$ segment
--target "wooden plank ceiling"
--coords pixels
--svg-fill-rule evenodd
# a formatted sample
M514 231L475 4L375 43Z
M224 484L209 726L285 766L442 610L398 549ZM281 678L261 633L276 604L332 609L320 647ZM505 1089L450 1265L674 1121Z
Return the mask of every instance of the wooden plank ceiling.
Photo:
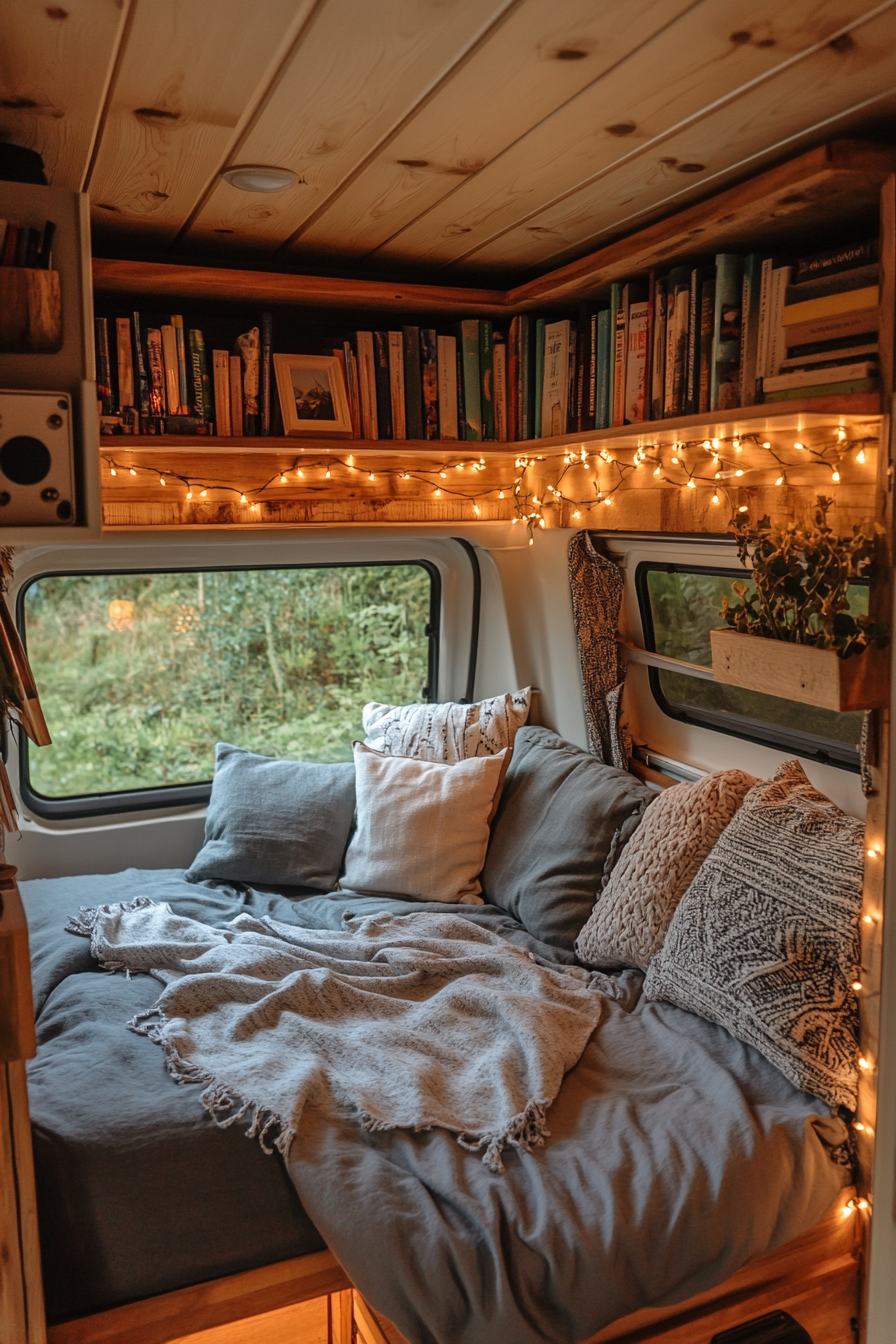
M408 272L434 283L504 283L564 264L618 236L816 143L844 134L883 134L896 108L896 0L752 0L473 0L186 0L65 0L62 6L4 0L0 71L0 137L41 152L52 183L91 192L97 252L300 270ZM270 195L245 193L223 181L222 170L245 162L293 169L299 183Z

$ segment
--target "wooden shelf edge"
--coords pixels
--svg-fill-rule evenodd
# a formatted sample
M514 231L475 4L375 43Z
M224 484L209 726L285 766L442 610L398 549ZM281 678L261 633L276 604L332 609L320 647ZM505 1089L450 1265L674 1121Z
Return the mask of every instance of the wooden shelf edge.
M473 459L557 451L571 445L599 444L636 447L649 442L670 442L693 430L693 436L724 437L732 434L819 427L829 422L849 424L857 420L869 420L869 430L876 429L882 413L879 393L860 394L797 399L769 406L759 405L733 410L568 434L554 437L511 442L446 440L366 440L301 437L247 437L119 435L99 436L100 452L184 450L200 453L251 453L300 456L305 452L328 453L341 457L358 452L386 455L442 458L447 454Z

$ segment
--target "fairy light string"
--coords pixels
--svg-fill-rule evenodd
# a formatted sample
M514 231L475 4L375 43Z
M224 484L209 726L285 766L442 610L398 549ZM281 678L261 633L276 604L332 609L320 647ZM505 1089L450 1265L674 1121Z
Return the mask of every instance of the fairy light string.
M599 508L612 506L615 496L625 485L666 486L694 492L699 486L712 491L711 506L717 506L747 477L770 467L776 469L775 486L787 486L787 472L817 469L825 485L838 485L846 462L866 463L866 448L877 443L875 436L851 437L841 425L830 440L813 446L795 437L787 448L758 432L610 449L592 444L572 444L549 452L519 451L513 460L503 454L497 466L509 472L507 478L477 489L476 477L489 469L484 457L454 454L425 467L379 466L331 454L298 454L289 467L279 466L262 485L246 487L186 474L173 468L122 463L103 449L103 457L111 476L150 476L167 489L183 488L185 501L206 500L210 491L233 497L252 514L264 503L281 499L284 487L295 486L307 500L307 489L315 479L330 480L336 466L365 484L387 481L413 482L425 488L432 498L460 500L469 504L473 518L481 517L484 503L511 501L514 511L513 522L525 524L532 542L536 530L546 527L545 509L567 507L569 521L576 523ZM744 449L758 450L767 460L761 465L747 465ZM273 487L279 491L276 497L267 494Z

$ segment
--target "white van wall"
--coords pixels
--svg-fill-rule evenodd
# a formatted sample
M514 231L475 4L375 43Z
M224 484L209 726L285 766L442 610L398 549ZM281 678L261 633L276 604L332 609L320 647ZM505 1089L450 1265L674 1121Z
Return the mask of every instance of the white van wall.
M482 574L482 604L475 695L477 699L532 684L539 689L532 717L581 747L588 746L567 570L567 554L571 530L540 530L531 547L523 528L504 523L464 527L392 528L320 529L273 533L109 535L96 545L43 547L18 552L15 590L39 573L99 570L306 563L341 561L428 559L439 565L443 588L439 699L459 698L466 687L473 575L468 558L450 536L465 536L476 545ZM22 811L22 835L7 840L7 854L24 878L188 865L202 843L204 809L186 808L65 821L47 820ZM787 753L670 719L654 702L645 667L630 666L623 710L634 739L661 753L707 770L737 767L767 778L786 757ZM634 568L643 559L705 564L737 564L731 544L715 539L650 538L605 534L606 543L625 569L627 582L620 631L634 644L644 643L634 586ZM857 774L804 760L810 780L852 814L865 815ZM14 746L9 764L14 785L19 775Z

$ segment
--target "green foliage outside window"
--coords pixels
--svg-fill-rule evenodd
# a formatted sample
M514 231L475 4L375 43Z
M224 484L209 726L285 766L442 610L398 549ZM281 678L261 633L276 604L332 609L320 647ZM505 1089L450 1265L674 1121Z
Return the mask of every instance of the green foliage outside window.
M51 798L205 781L212 777L215 741L226 740L266 755L322 762L351 759L351 740L362 737L361 708L370 699L403 702L419 700L427 679L431 578L422 566L410 565L118 575L49 576L28 587L24 602L27 648L54 745L29 754L32 789Z

